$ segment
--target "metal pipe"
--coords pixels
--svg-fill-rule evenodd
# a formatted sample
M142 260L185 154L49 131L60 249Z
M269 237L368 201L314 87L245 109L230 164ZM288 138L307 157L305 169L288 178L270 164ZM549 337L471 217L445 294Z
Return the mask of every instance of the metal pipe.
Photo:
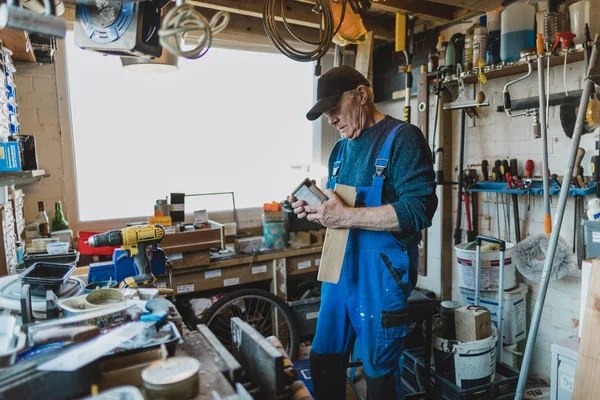
M498 283L498 306L497 325L498 329L497 350L497 361L502 362L503 336L503 313L504 305L503 307L504 277L504 271L505 263L504 259L505 249L501 247L500 250L499 276Z
M569 159L562 183L553 229L550 238L539 289L533 314L522 365L520 371L518 384L515 399L519 400L523 399L533 353L541 319L544 303L549 283L552 264L553 264L570 187L570 180L573 170L575 161L579 147L582 132L583 132L588 102L591 94L594 89L594 84L590 78L591 71L595 65L598 55L599 39L600 35L596 35L594 40L592 52L586 73L586 78L584 82L583 91L578 112L570 149Z
M476 253L475 286L475 305L478 306L480 305L480 281L479 283L480 277L480 265L481 247L479 242L477 242L476 245Z
M543 187L544 211L545 215L544 218L545 234L550 234L552 229L550 209L550 198L549 189L550 185L549 178L547 134L546 107L546 97L544 81L544 73L543 54L538 54L538 77L539 99L539 116L542 146L542 167Z
M463 167L464 163L464 155L466 123L466 111L463 109L461 112L461 131L460 142L459 161L458 180L457 203L457 207L456 226L454 232L454 241L455 245L461 244L462 239L462 231L461 227L462 217L462 209L464 178L463 180L464 171Z

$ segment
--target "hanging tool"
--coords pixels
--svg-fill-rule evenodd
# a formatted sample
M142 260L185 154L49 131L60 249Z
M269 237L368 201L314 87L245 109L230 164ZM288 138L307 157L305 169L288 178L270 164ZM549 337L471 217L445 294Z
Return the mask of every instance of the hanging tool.
M557 208L554 228L551 234L535 305L520 373L515 399L518 400L523 400L529 372L530 365L537 337L545 300L558 243L561 228L567 201L570 185L569 179L564 179L562 184ZM568 177L572 175L573 168L578 150L584 125L587 102L594 88L594 84L599 82L593 82L591 78L591 71L596 65L600 43L600 36L596 35L594 39L592 52L590 56L589 63L583 82L583 93L581 99L576 123L573 135L567 167L564 175Z
M156 284L156 279L152 273L151 266L151 261L148 255L147 250L149 246L151 251L162 240L165 234L164 228L160 225L153 225L133 226L122 229L109 231L104 233L91 236L88 240L87 244L92 247L121 246L127 253L128 257L134 257L134 263L139 274L133 277L137 287L141 287Z
M405 97L404 118L405 122L410 123L410 116L411 112L410 99L413 82L412 67L412 58L414 50L414 27L415 21L413 16L408 16L400 13L396 13L396 42L395 51L404 53L405 59L405 65L399 67L399 72L405 73Z
M535 165L534 161L530 159L528 159L525 164L525 177L529 179L533 178L533 173Z
M592 155L590 166L592 173L592 182L596 182L596 197L600 199L600 154ZM600 141L596 141L596 150L600 150Z
M464 80L462 76L462 68L460 64L456 65L457 73L457 78L459 94L455 101L448 103L444 104L443 109L446 110L468 110L469 116L473 118L475 114L475 108L483 106L489 106L489 101L478 102L476 99L469 99L466 94L464 83Z
M454 233L454 244L457 245L462 243L462 231L461 227L462 217L462 208L464 177L464 171L463 167L464 163L465 130L466 120L466 111L462 109L461 114L461 129L460 144L459 161L458 182L457 205L457 211L455 228Z
M575 163L573 169L572 178L572 182L576 187L581 188L581 187L580 183L578 179L580 166L581 166L581 162L583 158L585 155L585 149L581 147L579 147L579 148L576 155Z

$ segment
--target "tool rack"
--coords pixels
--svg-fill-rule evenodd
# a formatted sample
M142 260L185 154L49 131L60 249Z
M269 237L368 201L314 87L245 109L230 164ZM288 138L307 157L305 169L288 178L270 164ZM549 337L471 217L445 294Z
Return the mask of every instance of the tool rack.
M533 181L531 186L527 189L509 189L506 182L482 181L483 182L478 182L469 188L464 189L468 192L497 193L524 195L542 195L543 193L542 181ZM569 191L569 196L585 196L595 194L596 186L596 182L590 182L588 188L578 188L572 185ZM550 195L558 195L560 192L560 187L555 183L551 183L550 188Z

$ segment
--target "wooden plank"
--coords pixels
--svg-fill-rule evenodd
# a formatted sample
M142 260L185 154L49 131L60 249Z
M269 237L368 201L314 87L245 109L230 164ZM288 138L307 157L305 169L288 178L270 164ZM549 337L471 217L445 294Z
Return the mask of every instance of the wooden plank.
M418 78L417 98L418 102L417 113L417 123L424 136L426 141L428 141L429 133L429 81L427 77L427 70L421 69ZM427 229L421 230L422 240L419 246L418 273L422 276L427 276Z
M180 253L193 252L204 250L208 250L212 248L221 248L221 239L217 240L209 241L205 241L198 243L192 243L184 244L169 246L160 246L166 254Z
M452 241L447 239L452 237L453 227L453 185L449 184L437 185L437 193L442 208L438 211L441 216L441 235L442 241L441 249L440 294L441 300L452 300L452 287L453 275L452 270L455 263L453 256L453 246ZM436 164L436 170L442 171L444 176L444 181L451 181L454 175L454 168L451 155L453 150L452 139L452 113L442 111L443 103L451 101L450 94L446 91L441 91L440 108L438 112L439 125L438 126L438 147L442 147L444 150L442 157L438 158L438 164Z
M600 335L597 334L600 330L600 259L594 259L593 262L586 304L585 315L582 335L580 343L574 385L573 396L573 400L586 400L595 398L594 393L600 393Z
M258 19L257 23L262 27L263 7L265 1L259 0L231 0L227 1L217 0L191 0L189 3L198 7L203 14L207 10L216 10L227 11L231 13L231 17L249 17ZM317 14L312 11L314 7L314 3L306 2L294 2L290 1L285 3L285 12L286 20L289 24L294 25L295 33L297 27L311 28L318 36L319 22ZM395 26L392 20L388 20L363 16L363 22L366 28L373 31L377 39L392 41L394 40L394 32ZM235 21L232 20L229 26L225 29L225 33L235 27ZM277 24L281 32L287 33L287 31L282 23ZM282 22L278 12L275 20ZM302 31L300 29L297 34L302 35ZM259 30L264 34L264 27ZM210 14L204 16L210 19Z
M373 32L368 32L366 40L357 46L357 53L355 63L355 69L360 72L372 83L373 75L373 51L374 39Z
M22 61L35 63L36 59L27 32L15 30L10 28L3 29L0 29L0 39L4 47L10 49L13 53L12 57L13 61Z
M287 274L286 259L284 258L273 260L273 289L272 293L281 299L287 302Z
M349 228L333 229L328 228L326 234L323 247L323 251L321 257L321 263L317 279L324 282L338 283L344 259L344 255L349 234ZM335 188L335 192L346 206L354 207L356 196L356 187L337 184Z
M210 244L211 247L221 247L220 243L221 239L221 228L210 229L198 230L190 232L185 232L170 234L166 234L160 243L160 247L167 252L168 249L185 245L195 245ZM191 251L206 249L207 248L197 248L199 249L186 250ZM182 252L180 249L174 252ZM220 242L215 245L215 242Z
M455 13L460 11L460 8L446 4L430 4L429 2L420 0L416 1L410 0L383 0L385 1L372 2L372 10L380 10L394 13L397 12L410 15L419 16L432 20L447 22L453 21Z
M452 6L474 10L479 11L492 11L496 9L501 6L503 0L428 0L423 3L431 2L436 4L429 7L437 7L441 5L448 6Z
M177 259L171 260L172 265L174 269L193 267L200 266L208 266L210 263L210 251L199 251L197 252L190 252L182 255L182 257Z

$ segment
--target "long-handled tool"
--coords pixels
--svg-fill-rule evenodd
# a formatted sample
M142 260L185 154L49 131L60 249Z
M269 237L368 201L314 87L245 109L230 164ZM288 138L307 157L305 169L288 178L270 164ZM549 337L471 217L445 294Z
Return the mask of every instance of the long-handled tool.
M479 277L480 273L481 245L483 241L494 243L499 245L499 267L498 290L498 300L497 327L498 331L497 348L497 361L501 363L503 344L503 316L504 273L505 260L504 256L506 248L506 242L499 239L483 236L476 236L476 261L475 294L475 305L479 306L480 300L480 289Z
M565 173L567 179L563 179L553 228L551 235L546 258L533 314L522 365L521 367L515 399L519 400L523 399L533 353L541 319L545 299L549 283L551 270L554 260L567 201L570 188L570 179L567 178L572 175L574 165L578 150L587 112L587 104L591 94L594 89L594 83L591 79L591 74L592 70L596 65L600 43L600 36L596 35L594 39L590 60L583 83L583 91L579 108L570 150L569 159Z

